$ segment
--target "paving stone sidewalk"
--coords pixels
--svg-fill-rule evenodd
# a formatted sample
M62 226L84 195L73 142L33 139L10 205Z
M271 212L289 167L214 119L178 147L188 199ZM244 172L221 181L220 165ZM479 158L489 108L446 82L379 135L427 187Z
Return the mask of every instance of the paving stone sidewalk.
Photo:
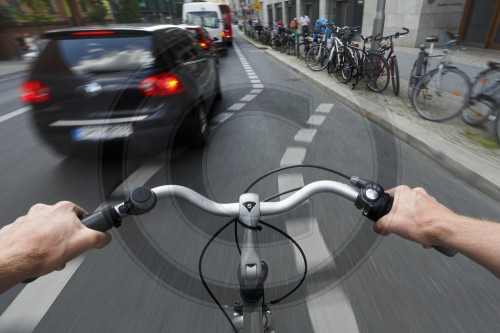
M401 92L399 97L394 96L390 85L384 93L380 94L375 93L365 88L362 82L352 91L351 85L340 84L335 78L328 75L326 71L314 72L307 68L304 61L292 56L284 54L267 47L241 33L244 38L258 48L285 64L304 78L312 82L325 91L349 106L357 112L396 136L463 180L494 198L500 202L500 145L494 141L493 137L487 130L470 127L459 118L446 122L438 123L427 121L420 117L412 107L406 92L408 82L403 77L401 81ZM500 61L500 51L493 51L487 50L481 54L475 49L472 56L462 55L454 61L476 67L478 72L486 67L486 60L493 60ZM402 53L416 56L418 49L404 48Z

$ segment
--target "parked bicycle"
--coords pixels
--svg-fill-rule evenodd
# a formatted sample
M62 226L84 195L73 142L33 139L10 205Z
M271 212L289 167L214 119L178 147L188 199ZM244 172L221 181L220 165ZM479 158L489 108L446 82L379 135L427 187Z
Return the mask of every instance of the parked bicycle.
M382 37L381 38L379 33L374 39L381 42L380 46L382 51L382 56L384 56L389 66L393 91L396 96L399 94L400 87L400 83L399 70L398 65L397 58L394 52L394 47L393 38L397 39L398 38L409 33L409 29L403 27L404 32L396 32L395 34ZM387 56L385 55L388 50Z
M488 68L477 75L471 88L471 96L466 107L462 113L463 120L468 124L472 126L480 126L497 112L500 104L500 63L492 62L488 62Z
M355 82L351 85L353 90L363 78L368 88L375 92L383 92L387 87L389 83L389 66L383 56L380 55L378 51L374 52L366 48L366 44L372 39L372 36L359 35L363 42L363 47L359 49L359 46L351 45L347 45L347 50L351 53L348 61L352 61L352 69L354 74L352 75L355 79Z
M309 50L317 41L313 41L313 37L307 33L303 33L303 34L298 35L298 40L296 53L297 57L301 59L305 59L305 56ZM302 41L300 41L300 37L302 37Z
M432 55L434 44L439 41L439 37L433 36L427 37L425 41L431 44L429 53L427 54L425 45L421 45L418 57L413 67L410 77L409 90L411 90L411 101L418 114L425 119L438 122L445 121L453 118L460 114L467 105L470 93L470 81L467 75L462 71L456 67L451 65L449 58L449 47L452 45L460 45L461 43L459 36L448 32L449 39L444 46L443 54L436 55ZM435 70L427 71L430 59L434 57L441 57L440 62Z

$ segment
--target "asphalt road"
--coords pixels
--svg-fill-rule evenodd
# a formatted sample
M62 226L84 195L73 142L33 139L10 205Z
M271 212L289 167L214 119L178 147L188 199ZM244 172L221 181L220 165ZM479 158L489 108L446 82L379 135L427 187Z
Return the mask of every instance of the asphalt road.
M36 202L53 203L60 200L72 200L89 210L97 208L103 201L114 202L123 198L123 190L115 186L126 180L125 188L141 185L156 186L169 183L187 186L216 201L234 203L252 180L273 169L294 163L323 165L348 174L372 179L387 187L400 183L423 187L455 211L473 216L499 219L499 204L460 181L414 150L373 125L264 53L237 37L220 66L224 97L213 109L210 144L204 149L187 148L163 154L140 163L108 163L65 159L44 146L33 131L28 113L23 113L0 123L1 157L0 169L2 226L13 220ZM370 223L345 199L322 193L284 216L263 219L295 236L308 257L309 277L297 293L272 308L278 332L493 332L500 325L500 284L490 273L460 255L452 259L392 236L383 238L373 235ZM114 240L106 249L92 252L60 273L47 276L25 288L18 286L0 296L0 332L231 332L230 326L208 296L198 277L198 260L203 247L213 233L225 223L224 219L211 217L181 201L164 200L151 214L131 219L112 232ZM300 281L303 264L292 245L276 232L265 228L260 234L262 256L270 266L266 302L282 295ZM238 256L232 228L223 232L206 254L202 267L207 280L222 304L230 304L239 299L236 274ZM297 169L267 179L254 188L262 199L291 187L321 179L344 180L322 171ZM21 108L16 90L21 78L0 81L0 117Z

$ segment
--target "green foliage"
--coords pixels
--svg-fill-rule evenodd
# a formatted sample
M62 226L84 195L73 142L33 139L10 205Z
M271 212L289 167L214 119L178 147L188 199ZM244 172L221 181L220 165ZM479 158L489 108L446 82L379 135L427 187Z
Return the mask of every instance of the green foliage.
M7 27L12 26L16 23L15 22L11 16L9 11L7 7L4 5L0 4L0 27Z
M51 7L47 0L19 0L19 3L23 6L29 8L30 12L25 12L17 10L15 12L16 16L20 19L35 23L50 22L54 19L48 13L48 9Z
M104 24L108 13L107 7L103 4L102 0L81 0L82 3L84 3L89 6L90 9L86 17L89 22L93 22L99 24Z
M121 6L121 10L120 11L123 24L124 23L137 23L141 21L139 1L137 0L121 0L120 2Z

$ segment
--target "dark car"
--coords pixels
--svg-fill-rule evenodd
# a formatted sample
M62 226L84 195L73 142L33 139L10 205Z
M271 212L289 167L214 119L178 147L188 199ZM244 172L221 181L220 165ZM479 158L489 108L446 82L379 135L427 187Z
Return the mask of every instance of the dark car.
M218 41L218 37L211 37L209 32L205 28L200 26L184 25L178 25L181 27L191 32L193 36L199 43L207 55L212 55L216 56L217 51L215 46L214 41Z
M38 57L29 76L29 80L20 87L22 100L32 105L32 112L36 127L43 138L61 154L79 156L104 144L111 147L115 143L125 143L129 152L141 154L166 148L175 135L185 136L196 145L204 145L208 135L207 116L214 101L221 96L219 75L215 57L205 54L198 41L187 30L171 25L130 25L126 26L86 27L49 31L42 37L49 41Z

